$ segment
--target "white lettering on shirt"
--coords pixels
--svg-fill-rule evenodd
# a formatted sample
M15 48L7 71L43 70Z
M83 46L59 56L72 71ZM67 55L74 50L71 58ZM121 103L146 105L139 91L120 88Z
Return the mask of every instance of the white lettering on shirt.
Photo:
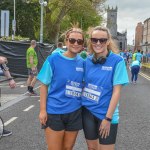
M83 72L83 68L76 67L76 71L78 71Z
M102 66L102 70L112 71L112 67L106 66Z

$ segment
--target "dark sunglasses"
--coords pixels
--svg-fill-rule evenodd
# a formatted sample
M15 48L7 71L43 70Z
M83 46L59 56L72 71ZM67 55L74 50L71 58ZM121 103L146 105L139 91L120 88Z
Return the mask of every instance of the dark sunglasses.
M107 44L105 43L109 40L106 38L99 38L101 39L95 38L91 38L91 42L94 44L98 43L98 41L102 44Z
M75 44L76 41L78 45L83 45L84 41L85 40L79 39L69 38L66 40L68 40L70 44Z

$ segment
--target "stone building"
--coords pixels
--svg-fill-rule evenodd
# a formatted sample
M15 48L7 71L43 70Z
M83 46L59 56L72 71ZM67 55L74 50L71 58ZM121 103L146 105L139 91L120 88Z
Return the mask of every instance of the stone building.
M145 54L150 54L150 18L149 18L145 20L144 23L143 36L143 42L142 49Z
M117 13L118 9L117 7L115 8L112 7L111 9L108 5L107 12L107 27L110 31L112 35L113 39L114 39L118 46L119 50L123 50L127 49L127 31L126 31L122 33L118 32L117 29Z
M135 34L135 48L133 49L137 50L140 49L141 51L142 47L143 39L143 34L144 24L143 26L142 22L139 22L136 27Z

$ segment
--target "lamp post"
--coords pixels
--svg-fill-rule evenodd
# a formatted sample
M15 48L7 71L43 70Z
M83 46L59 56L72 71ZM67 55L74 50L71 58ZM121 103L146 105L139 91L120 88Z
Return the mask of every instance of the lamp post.
M16 13L15 8L16 10L15 5L15 0L14 1L14 18L12 22L12 29L13 31L12 36L12 40L14 40L16 28Z
M40 43L43 43L43 12L44 6L47 6L47 2L43 0L39 0L39 2L41 6L41 18L40 31Z

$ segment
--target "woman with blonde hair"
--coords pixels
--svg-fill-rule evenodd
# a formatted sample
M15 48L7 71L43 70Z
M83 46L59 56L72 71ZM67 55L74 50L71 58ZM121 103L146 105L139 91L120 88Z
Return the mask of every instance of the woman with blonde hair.
M42 85L40 89L40 112L39 116L40 122L45 130L46 141L48 146L48 150L72 150L78 133L78 131L82 129L81 103L82 82L83 80L83 59L77 55L81 50L83 46L84 42L84 37L81 29L77 28L72 28L66 32L65 37L65 42L67 47L67 51L63 53L59 52L53 54L48 57L44 63L42 68L40 72L36 78L41 81Z
M93 28L90 34L89 45L90 50L93 55L87 58L85 64L85 75L84 79L85 83L85 87L84 87L82 96L83 114L82 112L83 118L83 127L86 140L88 148L88 150L115 150L115 145L117 133L117 129L119 121L119 116L118 103L120 98L120 94L122 86L128 83L128 77L127 72L123 58L116 54L118 50L112 39L108 29L103 27L98 26Z

